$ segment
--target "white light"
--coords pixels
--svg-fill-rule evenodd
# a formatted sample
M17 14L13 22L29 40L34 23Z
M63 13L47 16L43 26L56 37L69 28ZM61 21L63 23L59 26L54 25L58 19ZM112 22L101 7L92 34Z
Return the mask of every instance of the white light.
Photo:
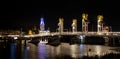
M14 37L14 39L18 39L18 37Z
M103 33L99 32L98 31L98 35L103 35Z
M96 53L97 55L101 55L101 47L99 46L94 47L96 48Z
M79 39L80 37L80 39L84 39L85 35L80 35Z
M101 27L101 25L98 25L98 27Z
M29 36L25 35L27 36L23 36L26 37L31 37Z
M53 36L54 36L54 34L50 34Z

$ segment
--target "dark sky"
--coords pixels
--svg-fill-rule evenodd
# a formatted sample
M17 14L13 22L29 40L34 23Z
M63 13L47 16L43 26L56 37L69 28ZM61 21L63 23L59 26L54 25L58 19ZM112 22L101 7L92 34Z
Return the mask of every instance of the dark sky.
M31 28L34 26L35 26L39 27L40 17L43 17L45 21L46 25L45 23L46 29L49 28L51 29L49 30L54 30L58 27L57 25L59 17L63 17L64 19L64 23L65 29L70 29L71 27L72 19L75 18L78 20L78 30L82 31L81 30L81 17L82 13L88 13L88 18L90 21L89 29L90 31L93 26L94 30L96 30L97 15L103 15L104 17L105 24L109 26L112 26L114 32L115 31L120 31L120 15L119 17L120 11L120 2L116 0L117 1L113 0L48 0L30 1L32 0L25 1L19 0L17 1L8 1L3 2L1 9L1 14L2 16L0 20L0 29L17 29L24 28L22 29Z

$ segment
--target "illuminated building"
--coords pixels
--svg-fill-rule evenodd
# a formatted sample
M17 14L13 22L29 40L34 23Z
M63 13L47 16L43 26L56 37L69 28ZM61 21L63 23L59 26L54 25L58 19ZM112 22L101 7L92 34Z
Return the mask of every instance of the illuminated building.
M45 29L44 19L42 18L40 18L40 31L44 31Z
M42 18L40 18L40 29L39 33L41 33L46 32L44 33L49 32L51 32L49 30L45 30L45 26L44 19Z

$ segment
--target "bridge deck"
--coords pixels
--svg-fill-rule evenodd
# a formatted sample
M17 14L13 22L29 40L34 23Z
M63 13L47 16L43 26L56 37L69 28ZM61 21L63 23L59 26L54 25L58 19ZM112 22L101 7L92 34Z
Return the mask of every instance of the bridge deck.
M99 32L101 33L97 32L61 32L63 33L56 32L46 33L48 32L44 33L42 33L30 35L26 35L23 37L34 37L45 36L49 36L62 35L80 35L93 36L120 36L120 32Z
M36 37L49 36L62 35L80 35L93 36L120 36L120 32L61 32L63 33L57 32L44 32L42 33L29 35L21 35L23 36L19 35L0 35L0 37Z

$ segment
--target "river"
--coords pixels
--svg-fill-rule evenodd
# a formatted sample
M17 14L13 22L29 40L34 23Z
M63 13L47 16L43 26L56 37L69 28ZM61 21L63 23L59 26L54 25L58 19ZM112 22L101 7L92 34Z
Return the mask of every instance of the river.
M45 43L43 43L39 42L37 45L32 43L27 42L26 44L21 44L23 45L17 44L19 42L15 43L9 43L5 48L4 46L0 48L0 59L85 59L85 57L90 57L94 58L96 55L99 59L103 56L111 54L116 54L116 55L112 57L116 57L117 55L117 58L120 57L120 48L119 46L115 47L104 45L98 45L82 44L72 44L63 42L62 41L59 45L55 46Z

